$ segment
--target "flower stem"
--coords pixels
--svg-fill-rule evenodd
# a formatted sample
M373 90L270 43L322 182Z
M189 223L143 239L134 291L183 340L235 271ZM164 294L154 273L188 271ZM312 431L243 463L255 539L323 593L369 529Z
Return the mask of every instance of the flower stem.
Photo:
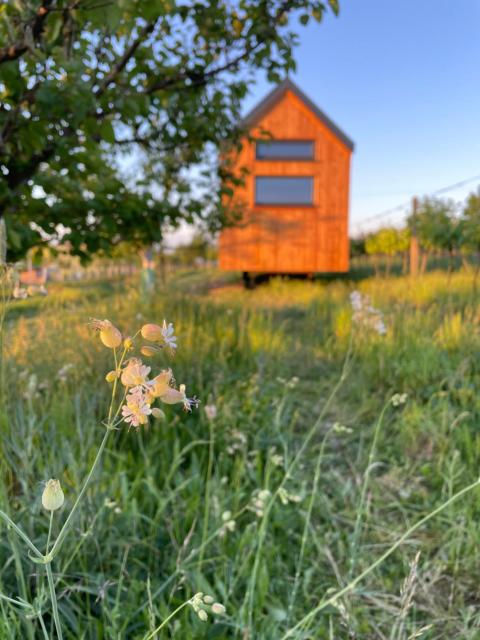
M52 605L52 609L58 640L63 640L60 620L59 616L57 599L55 590L55 586L51 566L51 561L45 564L46 569L50 594Z
M186 606L190 603L190 599L184 602L171 613L156 629L144 637L144 640L149 640L155 636L170 620Z
M38 612L38 616L40 624L45 640L50 640L41 612Z
M300 550L295 571L295 577L288 608L288 620L290 620L295 602L298 589L308 536L309 529L315 500L318 494L317 491L321 472L321 468L325 453L327 441L333 430L333 426L328 429L322 440L319 453L317 460L312 488L306 516L304 526Z
M369 453L367 465L363 479L359 504L357 508L357 514L352 538L350 548L350 565L348 575L348 580L353 576L356 564L362 530L362 523L364 515L368 487L377 447L377 443L380 431L387 408L391 405L391 399L384 405L376 424L374 434Z
M49 527L47 540L46 547L46 553L48 556L48 552L50 544L51 534L52 530L53 518L54 511L52 510L51 509L50 514Z
M294 636L300 629L320 612L330 605L334 604L343 596L354 589L359 582L360 582L381 564L406 540L420 527L467 493L480 486L480 477L475 482L460 490L449 499L415 523L383 554L374 562L343 588L326 600L322 601L318 606L313 609L305 616L293 627L287 630L287 632L282 636L281 640L285 640Z
M208 459L207 472L205 484L205 497L204 514L202 538L202 542L198 566L200 571L203 563L205 546L204 544L208 534L209 515L210 505L210 488L213 464L214 448L214 420L209 420L210 432L209 448Z
M55 542L49 555L53 559L58 553L61 545L71 525L71 523L78 507L85 493L102 456L111 429L107 427L102 441L94 461L81 490Z
M13 521L6 513L0 510L0 518L4 520L5 523L13 529L16 533L27 545L33 552L37 557L42 558L42 554L39 550L33 543L30 539Z
M248 612L248 627L251 632L252 629L256 582L260 565L262 549L266 535L270 513L275 503L286 483L292 476L293 472L299 463L305 451L316 434L335 397L340 390L349 372L352 355L353 338L351 334L340 377L324 403L319 415L305 437L302 444L288 466L283 478L267 504L264 513L261 523L258 535L257 552L256 552L245 603L249 595Z

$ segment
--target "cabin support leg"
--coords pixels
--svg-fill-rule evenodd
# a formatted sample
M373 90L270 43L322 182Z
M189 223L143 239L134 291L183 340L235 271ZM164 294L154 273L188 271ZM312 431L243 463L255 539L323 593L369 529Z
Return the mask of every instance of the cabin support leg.
M253 289L255 285L255 281L254 277L252 277L250 273L245 271L242 275L244 286L247 289Z

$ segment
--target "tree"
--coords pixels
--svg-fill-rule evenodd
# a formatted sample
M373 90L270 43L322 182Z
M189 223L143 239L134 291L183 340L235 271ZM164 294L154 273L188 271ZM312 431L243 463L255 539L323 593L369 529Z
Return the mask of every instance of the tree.
M211 0L196 1L146 0L7 0L0 7L0 58L0 215L7 221L10 260L24 254L27 248L60 238L82 257L126 240L142 243L160 240L164 225L176 225L182 220L208 219L212 230L225 223L226 213L221 206L221 194L235 182L227 164L217 163L217 146L240 143L240 105L255 70L263 70L272 83L294 68L293 49L298 39L291 24L296 17L305 25L311 17L319 21L329 7L337 14L337 0L242 0L237 4ZM126 176L125 165L133 160L133 170Z
M462 231L462 249L467 253L473 254L476 259L474 274L474 285L476 290L478 276L480 269L480 189L475 193L470 194L466 202L462 215L461 229Z
M381 229L367 237L365 244L365 248L368 255L382 255L386 256L386 275L390 274L392 260L395 255L402 252L404 253L408 248L410 235L407 229L398 229L387 227Z
M434 250L447 251L449 255L449 268L452 269L453 254L460 245L462 232L460 222L455 213L455 204L450 200L436 198L424 197L419 203L416 213L411 215L408 220L408 227L418 236L420 244L424 252L422 264L422 272L425 271L429 254Z
M172 261L184 266L191 266L200 261L214 260L218 256L212 240L204 231L198 230L187 244L177 246L172 255Z

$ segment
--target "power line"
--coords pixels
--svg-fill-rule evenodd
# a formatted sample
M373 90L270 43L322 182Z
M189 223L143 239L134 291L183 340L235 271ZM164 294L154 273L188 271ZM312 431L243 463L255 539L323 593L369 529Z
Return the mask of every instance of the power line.
M368 222L379 219L396 212L401 211L411 206L411 201L396 206L383 211L379 213L363 219L358 222L359 225ZM430 193L430 196L439 195L456 189L466 185L472 182L480 180L480 174L477 175L447 186L440 188Z

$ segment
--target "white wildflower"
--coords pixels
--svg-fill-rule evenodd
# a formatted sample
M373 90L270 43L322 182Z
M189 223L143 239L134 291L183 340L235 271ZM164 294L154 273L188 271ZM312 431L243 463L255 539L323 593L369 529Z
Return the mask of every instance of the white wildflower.
M164 320L161 328L161 332L165 346L166 346L173 350L177 349L177 339L174 333L174 328L172 323L168 323Z
M145 385L148 383L148 376L152 368L143 364L139 358L131 358L128 362L126 366L122 371L121 376L121 381L124 386L129 387L135 387Z
M153 412L150 406L147 402L141 387L136 387L126 396L126 403L122 408L122 415L125 422L136 428L147 423L148 423L148 416Z
M189 399L186 395L186 388L184 384L181 384L178 390L170 386L164 394L159 397L161 401L167 404L172 404L183 403L184 408L186 411L190 411L198 406L199 402L195 397Z
M392 406L397 407L398 407L405 404L408 398L408 396L405 392L401 394L397 393L392 396L391 400Z

